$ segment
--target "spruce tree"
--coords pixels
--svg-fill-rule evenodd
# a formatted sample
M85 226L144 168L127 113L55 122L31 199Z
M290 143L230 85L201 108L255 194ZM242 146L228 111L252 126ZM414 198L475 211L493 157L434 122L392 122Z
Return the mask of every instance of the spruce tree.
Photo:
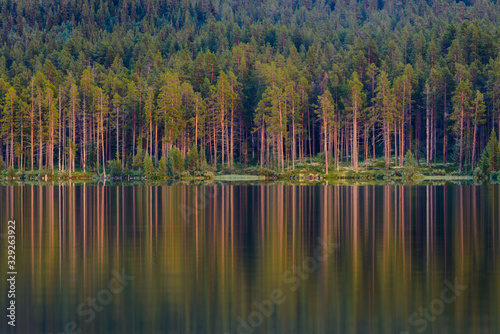
M490 135L489 141L485 149L486 157L485 155L486 169L487 173L499 171L500 167L500 148L496 133L494 129L493 129Z

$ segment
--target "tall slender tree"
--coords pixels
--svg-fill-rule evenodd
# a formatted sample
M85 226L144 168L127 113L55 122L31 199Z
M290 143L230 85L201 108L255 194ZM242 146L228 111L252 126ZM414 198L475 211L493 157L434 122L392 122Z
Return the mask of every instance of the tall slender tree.
M329 149L328 145L333 134L333 130L336 126L335 121L335 107L333 99L331 94L329 90L326 90L319 98L319 108L317 111L318 116L322 122L323 142L323 150L325 158L325 173L328 173L329 160L328 159L329 153ZM338 162L336 158L335 159L336 168L338 171ZM336 147L334 149L334 155L337 156Z
M465 137L465 133L467 124L470 118L471 106L471 99L472 93L471 88L471 84L469 80L465 80L460 82L457 87L454 94L453 99L453 103L454 111L451 119L455 122L454 127L455 136L456 136L459 148L458 158L459 166L459 172L462 172L463 166L464 157Z
M7 138L7 157L6 161L7 165L13 168L14 166L15 151L14 150L15 128L16 113L18 106L18 98L16 90L12 87L9 87L5 95L4 99L5 101L2 115L1 130L2 137Z
M357 72L353 72L351 80L349 81L350 93L349 99L346 101L348 106L349 115L352 121L351 149L352 155L352 163L353 167L356 172L358 171L359 148L358 141L358 132L360 116L366 102L366 95L363 91L363 85L360 80L359 76Z

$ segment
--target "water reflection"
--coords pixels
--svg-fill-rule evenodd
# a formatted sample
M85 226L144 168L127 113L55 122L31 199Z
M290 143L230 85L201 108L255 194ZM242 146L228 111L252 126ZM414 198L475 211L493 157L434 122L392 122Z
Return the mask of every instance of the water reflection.
M500 205L499 186L350 186L328 185L309 186L273 184L256 186L175 184L170 186L0 186L0 217L5 234L7 220L15 218L17 222L17 333L60 333L71 320L85 333L222 333L325 333L415 333L424 328L427 333L495 333L499 331L500 305ZM113 276L112 271L123 268L136 278L95 314L93 321L77 309L107 287ZM466 289L437 316L425 312L445 287L444 279L466 285ZM321 242L336 246L330 257L305 271L303 265ZM278 289L284 302L257 321L251 314ZM5 241L2 237L1 268L7 257ZM8 284L3 279L0 288L5 292ZM2 332L8 332L8 325L2 321ZM6 310L6 300L2 298L0 308ZM412 322L407 319L416 312Z

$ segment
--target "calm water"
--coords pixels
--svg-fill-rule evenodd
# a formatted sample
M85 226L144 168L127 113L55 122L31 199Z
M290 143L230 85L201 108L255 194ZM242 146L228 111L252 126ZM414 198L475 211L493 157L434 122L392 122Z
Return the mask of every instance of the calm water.
M157 333L402 333L500 333L500 186L348 186L326 185L307 186L291 185L177 185L166 186L0 186L0 220L1 224L0 269L4 278L7 271L6 222L16 218L16 270L17 333ZM1 333L13 332L5 319L8 287L5 278L0 283Z

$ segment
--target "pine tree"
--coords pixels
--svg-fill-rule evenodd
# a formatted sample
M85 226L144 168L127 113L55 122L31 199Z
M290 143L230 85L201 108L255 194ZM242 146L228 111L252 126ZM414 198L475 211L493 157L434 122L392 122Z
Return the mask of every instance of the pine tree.
M319 109L316 111L318 115L322 122L323 142L323 150L325 157L325 173L328 173L328 167L329 163L328 158L330 151L328 145L330 143L333 130L336 127L335 122L335 108L333 99L328 89L319 97ZM336 168L338 171L338 162L336 158L335 159ZM334 153L335 157L337 156L336 147Z
M75 169L75 164L77 141L77 125L79 117L80 104L80 100L78 88L72 76L68 77L69 95L69 105L67 106L68 110L66 111L68 116L69 134L69 138L67 150L68 150L69 167L69 171L74 173Z
M158 163L158 170L157 168L158 174L160 174L161 176L165 176L167 173L168 172L167 167L167 158L164 156L162 156Z
M349 82L350 92L350 96L347 102L348 108L352 122L352 134L351 138L352 163L353 167L356 172L358 171L358 161L359 157L358 140L358 124L361 114L361 112L364 108L366 97L366 95L363 91L363 85L360 80L357 72L353 72L352 78Z
M113 106L115 122L114 122L116 146L116 159L118 160L121 154L122 158L120 159L122 163L122 169L124 168L123 163L124 165L125 161L124 153L125 155L124 144L124 135L121 135L120 130L124 133L124 129L119 126L123 121L123 98L117 93L115 93L112 100L112 106ZM121 150L120 149L120 137L122 137Z
M390 165L391 145L390 135L391 131L391 124L393 124L395 107L394 97L387 74L384 70L381 70L378 76L376 92L376 107L380 113L382 121L382 126L385 168L389 169Z
M229 113L230 108L235 99L235 95L231 88L228 76L223 72L221 72L217 80L216 85L211 87L211 101L212 105L211 130L214 158L214 162L216 165L217 157L217 148L220 142L221 154L221 163L224 165L226 157L229 162L229 147L228 143L229 135L228 131Z
M183 129L182 125L182 111L181 84L178 75L179 74L168 72L163 79L164 84L160 89L157 102L158 108L158 118L163 121L164 127L162 150L162 154L166 156Z
M403 166L405 147L405 128L409 118L412 114L411 108L412 104L412 99L413 87L415 84L415 74L413 68L410 64L407 64L404 69L404 73L395 79L393 84L396 106L396 111L394 121L394 126L395 156L397 161L399 155L399 167Z
M16 91L13 87L9 87L6 94L4 99L5 101L3 109L1 127L1 133L2 137L7 138L8 146L7 153L6 166L14 168L14 159L15 155L14 148L15 130L16 110L18 107L18 97Z
M486 120L485 119L485 113L486 107L484 101L484 97L482 93L476 90L476 97L473 102L473 106L474 108L472 118L473 127L473 131L472 158L472 168L474 168L475 162L477 139L477 135L479 126L485 124Z
M470 101L472 93L471 90L471 86L470 81L466 80L460 82L455 91L455 94L453 98L453 102L454 112L451 119L455 121L454 128L455 135L456 135L459 147L459 172L462 172L463 166L463 162L465 142L465 129L467 124L470 119L471 105L471 101Z
M146 137L147 141L146 147L149 155L153 155L153 159L155 162L157 158L156 153L158 152L153 153L153 125L157 126L156 122L155 107L154 94L154 90L152 87L148 87L147 90L144 110L145 114L145 124L147 131Z
M488 96L491 103L492 112L497 117L498 130L500 133L500 56L496 60L492 59L490 60L487 86L488 88Z
M145 174L147 177L151 177L153 174L155 170L153 162L149 154L147 152L146 155L143 161L143 166Z
M488 174L492 172L500 171L500 145L494 128L490 135L489 141L484 151L482 161L482 167L483 173Z
M51 87L47 87L46 92L46 97L45 101L46 105L45 124L47 124L47 151L46 155L47 167L52 170L54 167L54 149L56 142L58 134L58 130L59 114L57 107L57 101L54 97L54 93Z
M90 106L92 106L92 100L94 87L93 82L91 71L88 67L83 71L80 83L80 87L82 94L81 127L80 135L81 141L80 139L81 153L80 164L84 171L86 171L87 163L88 137L88 131L90 130L89 121L89 117L92 113L92 110L90 110Z
M273 90L268 86L265 91L262 95L261 99L255 111L254 118L254 123L255 125L254 132L259 132L260 146L259 150L260 154L260 166L262 169L265 161L265 144L267 131L266 130L266 120L270 112Z

